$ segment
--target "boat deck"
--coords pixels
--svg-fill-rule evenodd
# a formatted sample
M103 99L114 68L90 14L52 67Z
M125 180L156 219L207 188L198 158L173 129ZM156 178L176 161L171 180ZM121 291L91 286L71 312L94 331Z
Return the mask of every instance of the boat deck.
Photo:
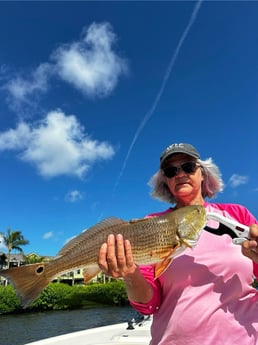
M117 345L148 345L150 341L150 331L151 319L147 318L141 322L135 323L136 322L122 323L112 325L94 328L82 331L75 332L67 334L49 338L34 342L29 343L24 345L70 345L74 344L79 345L104 345L108 344Z

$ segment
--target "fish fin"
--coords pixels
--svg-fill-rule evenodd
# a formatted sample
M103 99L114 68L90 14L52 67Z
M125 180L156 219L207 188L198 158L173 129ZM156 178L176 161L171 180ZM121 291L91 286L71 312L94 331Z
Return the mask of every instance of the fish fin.
M27 265L8 269L0 271L0 275L8 279L14 287L14 288L23 308L27 308L38 296L51 281L52 279L48 278L45 273L45 267L48 263L37 263L35 264Z
M114 217L110 217L106 219L89 228L85 230L77 236L71 239L68 243L64 245L58 253L58 257L66 254L72 250L73 248L77 247L80 242L84 240L87 235L87 231L91 231L91 236L96 236L94 235L101 231L100 230L114 227L115 225L119 225L123 224L127 222L122 219ZM112 233L112 229L111 228L110 233Z
M149 219L145 218L147 219L141 218L137 218L129 220L129 223L134 224L134 223L145 222Z
M173 258L169 257L166 258L154 265L154 279L156 279L167 269L171 262L172 262Z
M84 267L83 274L84 278L84 282L85 284L90 281L90 280L96 276L97 276L97 274L101 272L101 271L98 265L91 265L93 266L89 266L85 268Z
M161 274L165 272L165 271L171 263L173 259L173 256L178 250L183 249L182 245L179 241L169 252L166 256L163 256L163 260L159 262L154 265L154 279L157 279Z

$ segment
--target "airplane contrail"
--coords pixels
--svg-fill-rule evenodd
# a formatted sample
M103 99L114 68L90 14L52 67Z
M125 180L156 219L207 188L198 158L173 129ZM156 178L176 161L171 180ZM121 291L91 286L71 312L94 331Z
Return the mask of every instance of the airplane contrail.
M142 131L154 112L156 108L163 93L172 70L175 64L177 57L184 42L190 30L196 19L198 13L200 9L201 5L204 0L198 0L194 8L189 21L186 27L181 36L174 53L170 61L166 72L163 78L161 86L157 94L151 107L145 115L136 132L129 148L125 159L114 188L114 192L117 187L126 167L129 158L133 148L141 132Z

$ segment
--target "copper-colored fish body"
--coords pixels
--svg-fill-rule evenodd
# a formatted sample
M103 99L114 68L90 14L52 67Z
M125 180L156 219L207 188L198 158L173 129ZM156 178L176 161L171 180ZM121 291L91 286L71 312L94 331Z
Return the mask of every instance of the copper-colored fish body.
M151 264L155 265L155 277L158 277L169 265L173 257L185 248L194 246L199 238L200 232L206 221L206 212L203 206L188 206L157 217L134 220L127 222L118 218L110 218L106 219L83 232L73 239L62 248L55 259L49 262L23 266L0 271L0 275L10 279L15 288L23 306L28 306L55 277L66 272L81 268L85 268L85 279L88 281L100 272L97 262L99 249L102 244L106 241L109 234L122 234L124 238L130 240L135 262L140 265Z

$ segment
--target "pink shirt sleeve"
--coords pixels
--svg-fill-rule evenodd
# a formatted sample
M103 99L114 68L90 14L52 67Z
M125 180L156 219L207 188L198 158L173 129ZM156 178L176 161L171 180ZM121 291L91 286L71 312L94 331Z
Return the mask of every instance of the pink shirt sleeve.
M254 262L253 261L254 270L254 274L257 279L258 277L258 264Z
M149 265L147 266L140 266L140 270L143 275L150 285L152 286L153 290L153 296L151 300L147 303L146 304L138 303L135 302L130 300L130 303L134 309L143 314L146 315L154 314L159 308L161 301L161 296L162 294L160 284L158 279L154 280L154 271L153 266Z

